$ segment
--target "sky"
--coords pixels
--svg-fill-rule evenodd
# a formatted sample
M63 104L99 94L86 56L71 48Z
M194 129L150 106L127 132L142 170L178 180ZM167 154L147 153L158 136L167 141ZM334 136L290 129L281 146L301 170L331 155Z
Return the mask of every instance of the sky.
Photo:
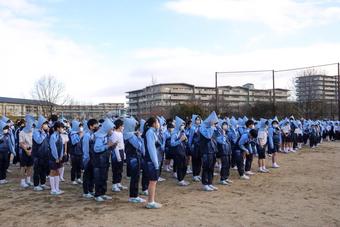
M43 76L52 75L66 85L66 93L79 103L94 104L102 102L125 102L126 91L140 89L153 83L173 83L180 82L203 86L215 86L214 73L219 72L246 70L281 69L340 62L340 0L123 0L0 0L0 77L1 81L0 96L24 98L30 98L34 82ZM256 88L271 88L271 72L264 73L224 74L219 77L219 85L229 85L240 86L247 82L254 83ZM288 73L277 73L277 88L292 88L292 78L299 72L293 71ZM336 66L321 68L329 74L335 74Z

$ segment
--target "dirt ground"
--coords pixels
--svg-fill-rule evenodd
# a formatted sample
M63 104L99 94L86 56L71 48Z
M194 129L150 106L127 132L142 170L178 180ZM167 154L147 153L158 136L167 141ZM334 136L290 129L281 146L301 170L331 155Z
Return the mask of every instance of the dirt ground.
M113 194L110 190L108 194L113 196L113 200L101 204L81 198L81 187L63 183L60 187L67 192L59 197L52 197L47 191L41 192L35 192L31 189L23 190L19 188L18 168L14 166L10 167L13 171L8 177L10 184L0 186L0 226L13 226L340 226L340 142L326 142L313 150L305 148L295 154L279 154L280 169L272 169L270 174L257 174L248 181L240 181L233 169L231 179L235 181L232 186L219 186L219 192L202 192L200 183L194 183L185 188L176 186L176 181L166 172L167 181L159 183L157 189L157 201L163 204L163 208L159 210L146 210L142 204L131 204L127 202L128 195L127 191ZM65 176L69 180L69 172L67 168ZM256 161L252 168L256 169ZM123 181L127 186L127 179ZM215 177L216 182L219 177Z

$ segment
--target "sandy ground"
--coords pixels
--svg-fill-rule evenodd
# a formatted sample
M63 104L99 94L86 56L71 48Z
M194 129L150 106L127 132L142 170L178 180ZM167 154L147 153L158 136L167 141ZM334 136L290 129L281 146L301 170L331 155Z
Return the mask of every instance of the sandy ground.
M157 200L165 206L159 210L146 210L143 205L128 204L126 191L114 195L110 190L109 195L113 195L113 200L101 204L81 198L81 187L64 183L61 187L67 193L59 197L50 196L48 192L35 192L31 190L23 190L18 187L18 169L14 166L10 167L13 171L9 176L10 184L0 186L0 226L7 226L169 226L340 226L340 142L326 142L313 150L306 148L295 154L279 154L280 169L271 169L271 174L257 174L248 181L239 181L235 171L232 171L233 186L219 186L219 192L202 192L200 184L194 183L188 187L184 188L176 186L176 181L166 173L167 182L158 183L157 194ZM69 180L69 170L65 177ZM252 166L255 171L256 164ZM127 179L123 181L127 185ZM215 177L216 182L219 177Z

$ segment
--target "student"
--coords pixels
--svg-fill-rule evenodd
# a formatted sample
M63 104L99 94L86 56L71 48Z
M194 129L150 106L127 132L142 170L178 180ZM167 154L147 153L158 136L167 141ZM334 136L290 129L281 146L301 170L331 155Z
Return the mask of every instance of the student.
M95 192L95 200L98 202L102 202L106 200L111 200L112 197L105 195L107 190L107 184L109 164L110 154L112 149L116 146L109 138L112 134L114 125L112 121L107 118L102 124L99 130L95 134L94 154L93 157L94 176Z
M64 176L64 172L65 168L64 165L67 165L69 161L71 145L70 140L70 133L71 133L69 129L70 129L69 122L65 119L63 119L62 122L64 126L64 130L63 131L60 135L62 139L64 151L63 155L61 168L59 168L59 173L60 181L63 182L65 181Z
M249 144L247 144L247 146L248 152L244 152L245 166L245 173L248 175L254 175L254 174L251 170L253 158L254 154L257 154L256 145L256 138L252 138L254 139L249 140ZM242 131L245 133L243 134L248 133L253 129L255 129L255 124L253 120L247 120L245 124L246 128Z
M123 134L124 126L124 122L120 119L118 119L114 122L115 128L110 138L110 142L111 140L113 144L116 144L115 148L112 151L111 155L112 173L112 191L115 192L119 192L122 190L127 190L128 188L127 187L122 185L121 182L122 181L123 165L126 158L124 141Z
M33 128L32 128L34 121L34 117L30 115L26 115L25 119L26 123L25 127L24 128L19 134L19 143L21 150L20 164L21 168L21 176L23 177L21 180L20 186L23 188L27 188L34 185L31 181L32 169L33 164L33 160L31 155L32 151L32 140Z
M252 152L251 141L256 140L257 136L257 132L255 129L251 129L248 133L244 133L241 137L238 144L243 156L244 157L253 157L251 156ZM245 172L248 176L254 174L250 174L251 167L250 160L247 158L246 158L245 171Z
M266 167L266 162L265 164L266 158L266 152L268 137L268 124L269 122L264 119L260 119L260 121L258 125L259 129L258 130L257 143L258 163L259 168L258 172L263 173L268 173L269 171Z
M295 130L295 133L297 137L297 149L301 149L302 148L303 140L303 130L302 126L301 121L297 121L297 126Z
M50 167L50 175L49 177L51 189L51 195L55 195L56 196L60 195L64 193L64 191L60 190L59 185L60 183L59 170L62 166L62 160L64 152L64 148L62 139L61 134L62 134L64 130L64 126L62 122L55 122L53 128L53 134L51 135L49 144L50 146L50 159L49 163Z
M145 124L143 135L145 147L145 163L147 172L147 176L149 180L148 191L148 198L146 208L151 209L157 209L162 207L162 205L155 202L156 188L157 182L159 177L159 173L160 163L158 159L158 151L157 151L160 147L159 138L157 135L157 130L159 129L160 125L157 118L152 117L147 120Z
M14 149L14 144L12 144L12 141L10 137L9 131L9 127L5 122L1 121L0 122L0 185L5 184L9 183L8 182L6 179L7 175L7 169L8 157L8 153L12 153L14 156L16 155Z
M268 130L268 145L269 145L268 149L268 153L272 155L272 168L277 168L281 167L277 164L277 151L278 153L280 149L281 139L279 124L279 123L276 117L271 123L271 127Z
M221 120L217 129L218 136L217 137L217 144L218 152L216 156L221 160L220 180L220 184L223 185L228 185L233 182L229 179L230 173L230 167L231 155L232 153L230 141L229 141L227 133L228 129L228 124L225 120Z
M188 186L189 184L190 183L184 180L187 172L187 141L188 141L187 137L185 133L185 121L180 118L176 116L175 120L176 122L175 130L173 132L171 136L171 146L174 152L174 162L177 169L177 175L178 185L181 186Z
M19 122L18 120L17 127L14 134L15 142L15 152L16 154L14 159L13 157L13 163L14 165L18 163L20 163L20 156L19 151L20 153L19 138L19 134L25 126L25 122L24 119L21 119Z
M99 126L98 121L95 119L91 119L86 122L84 122L87 127L87 131L86 129L82 140L82 151L83 149L82 163L84 171L83 176L83 197L89 199L94 198L94 170L93 166L94 146L95 140L94 133L98 130Z
M202 160L202 182L204 191L215 191L219 189L213 185L214 168L215 166L216 160L217 146L216 141L214 137L214 133L216 129L216 126L218 122L218 118L215 112L212 112L204 121L199 129L200 135L200 152Z
M69 150L71 161L71 183L74 185L83 184L83 182L81 179L81 173L83 154L82 146L83 130L83 126L79 121L75 120L73 120L71 124L72 126L71 132L69 136L69 141L70 147L69 145Z
M199 152L199 145L200 137L199 128L201 124L201 117L193 114L192 117L192 122L193 122L190 129L189 136L188 147L189 145L191 155L192 163L193 181L196 182L200 182L201 180L200 174L201 172L202 163L201 156Z
M11 141L11 145L14 146L15 146L15 128L13 122L8 118L4 116L1 118L1 122L2 121L8 125L9 127L8 134L9 132L9 137ZM11 170L9 170L10 163L11 157L11 153L12 155L11 151L9 154L8 152L8 157L7 161L6 170L7 172L11 172ZM15 155L14 157L16 157Z
M46 185L46 174L49 169L49 153L50 155L49 146L49 131L48 122L41 114L38 118L37 126L33 133L33 138L32 155L34 166L33 183L34 181L34 191L38 191L47 190L51 188Z
M129 166L131 179L130 177L129 197L128 201L132 203L143 203L147 201L139 197L139 188L140 174L142 167L142 156L144 155L145 151L143 140L140 133L138 131L136 132L137 121L132 117L130 118L124 118L124 129L123 134L124 138L125 148L127 159L127 165Z
M149 183L148 174L145 156L145 148L144 139L142 135L144 135L144 129L146 121L143 119L142 118L139 122L139 126L136 126L138 132L137 133L142 139L142 141L144 145L144 153L142 157L142 162L141 166L142 170L142 179L141 183L142 187L142 191L138 194L145 196L148 196L148 187Z
M166 172L170 172L173 170L171 166L171 160L174 160L174 152L171 146L171 135L175 128L172 122L172 119L170 122L168 119L167 128L167 129L165 133L165 170ZM177 179L177 176L176 177Z

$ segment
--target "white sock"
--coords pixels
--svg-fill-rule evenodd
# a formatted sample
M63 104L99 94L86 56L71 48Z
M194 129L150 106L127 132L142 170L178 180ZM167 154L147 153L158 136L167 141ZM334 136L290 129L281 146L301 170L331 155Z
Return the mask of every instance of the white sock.
M26 181L27 183L31 182L31 177L29 175L27 178L26 176Z
M25 179L21 179L21 185L25 184L26 182L26 180Z
M52 193L53 192L55 192L56 191L55 186L55 180L54 176L50 176L49 179Z
M63 167L58 170L60 178L63 179L64 177L64 167Z
M56 191L60 191L59 187L59 183L60 181L59 176L55 176L54 178L55 184L55 189Z

